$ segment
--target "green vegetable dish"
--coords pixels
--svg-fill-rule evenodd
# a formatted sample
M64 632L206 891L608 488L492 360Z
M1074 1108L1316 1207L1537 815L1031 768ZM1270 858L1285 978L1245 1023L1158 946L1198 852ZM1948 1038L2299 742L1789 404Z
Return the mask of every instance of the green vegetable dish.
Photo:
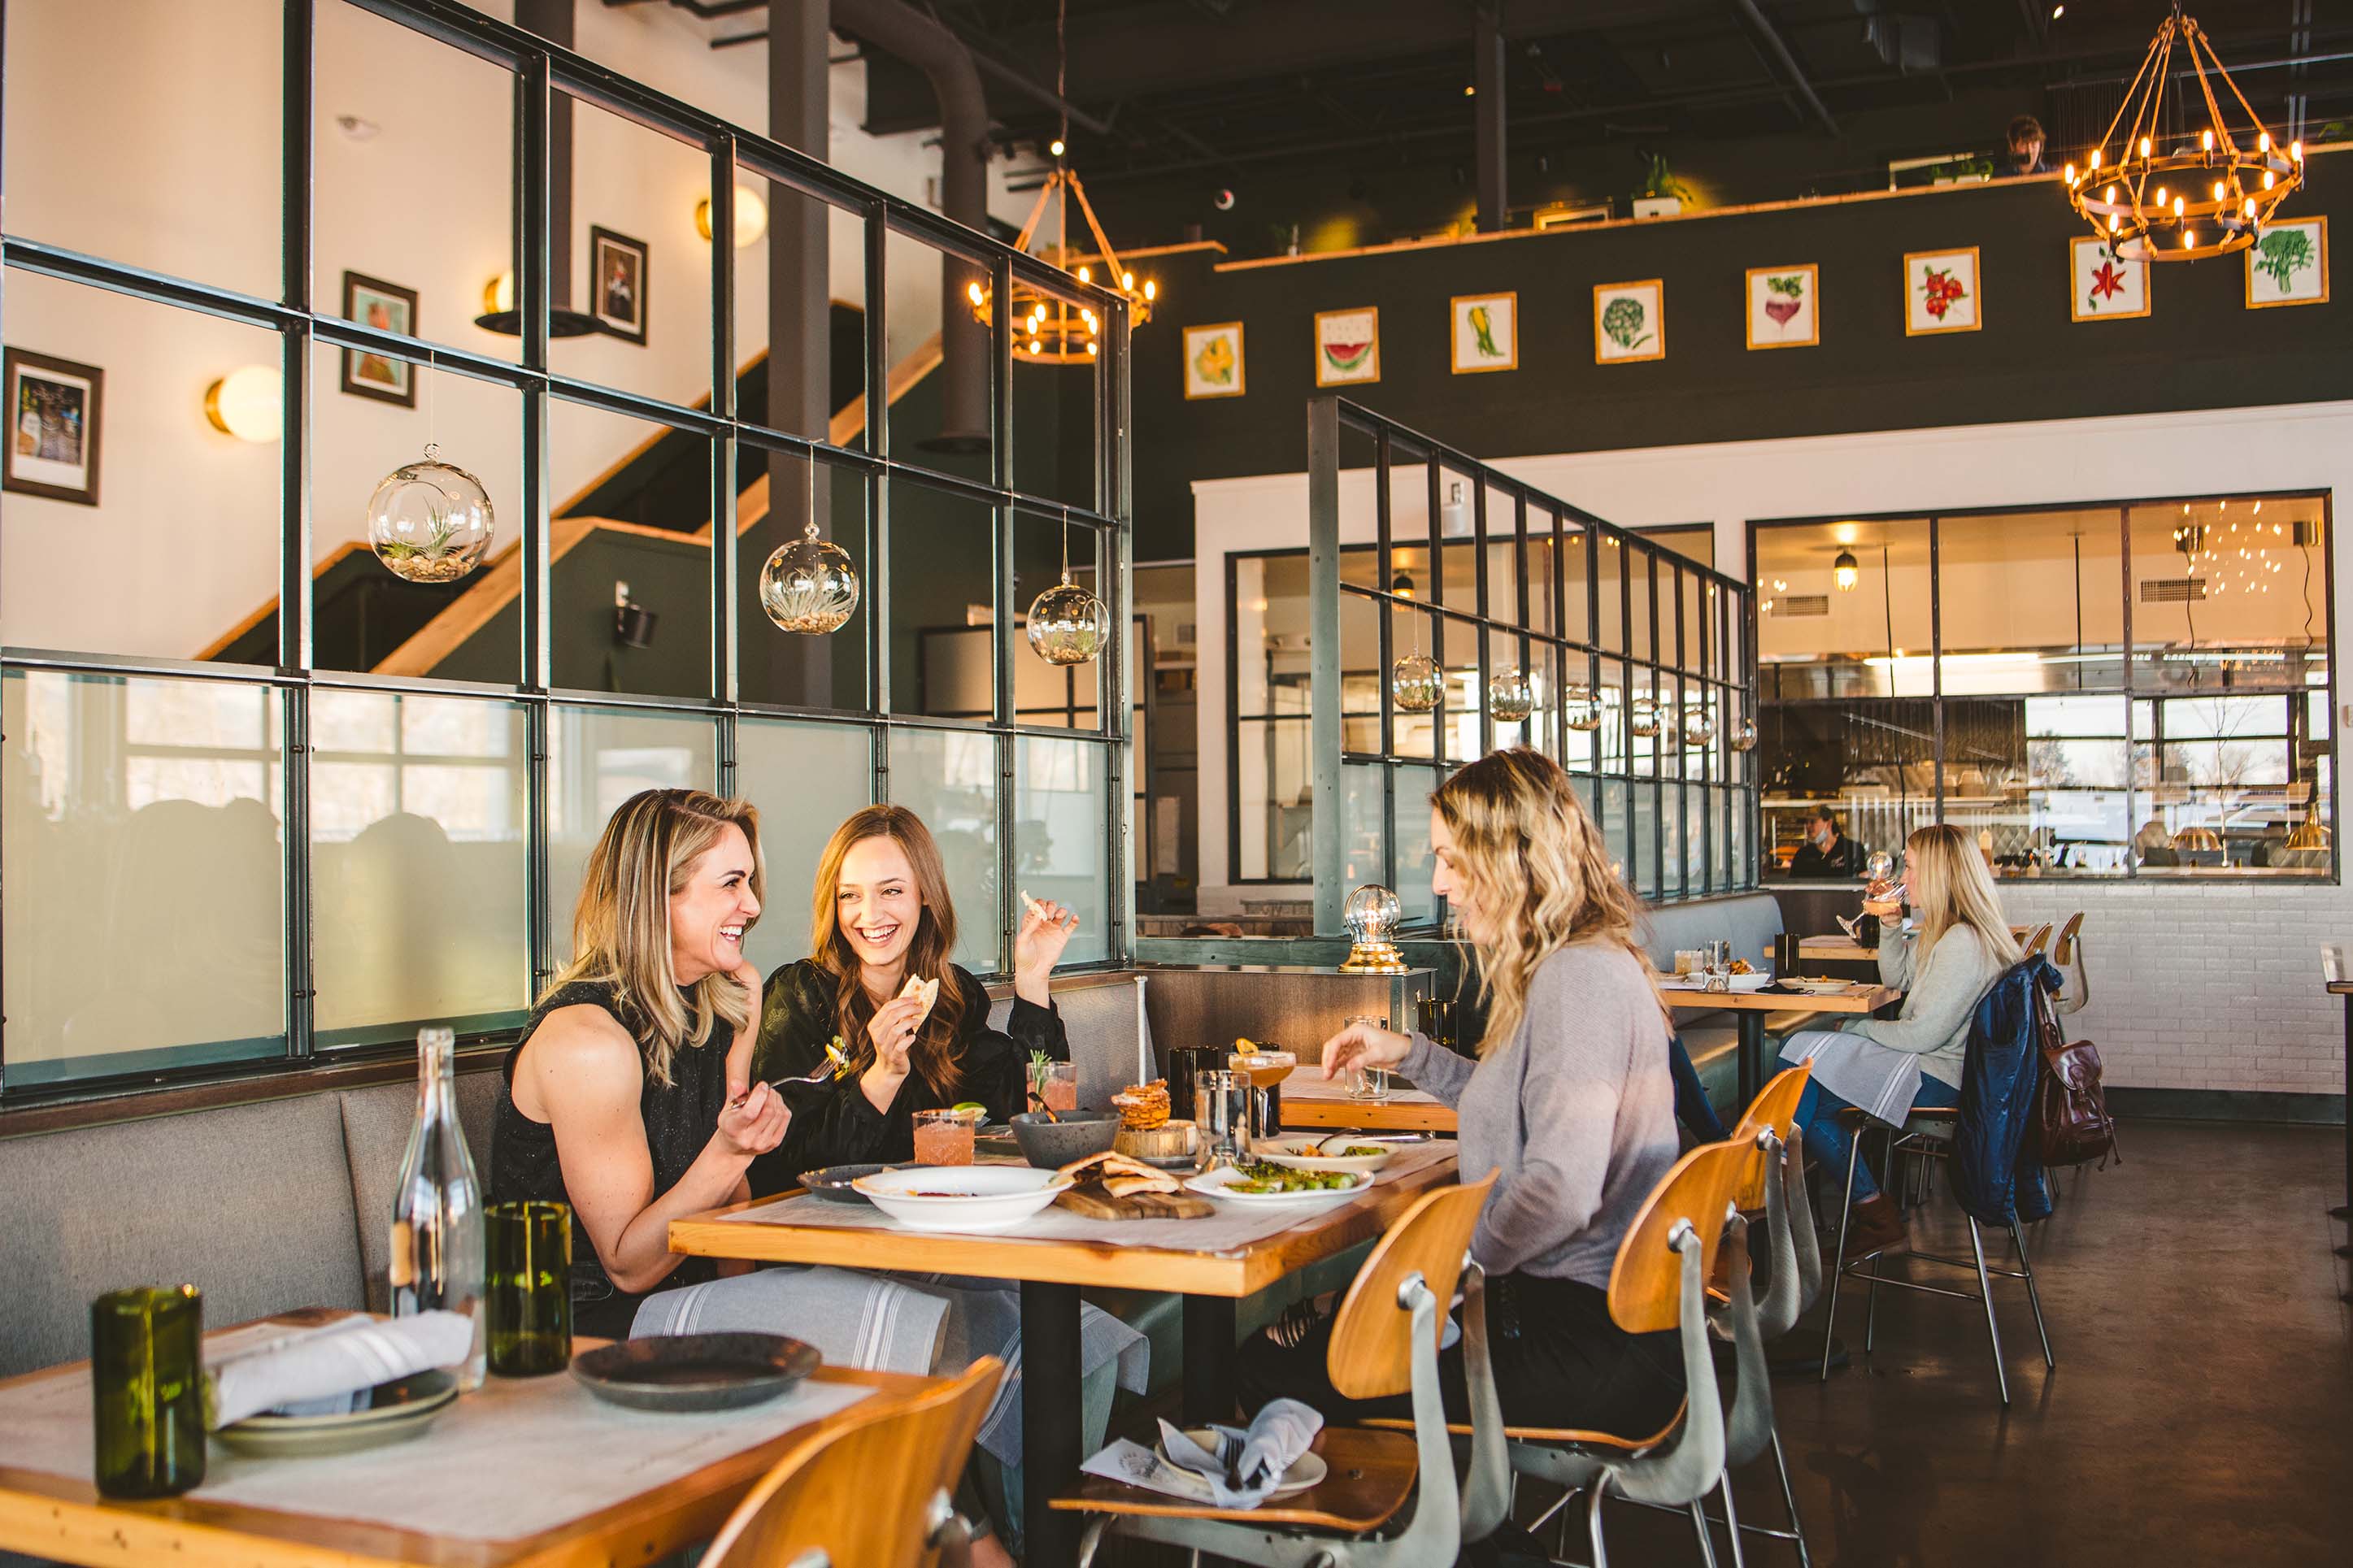
M1254 1194L1263 1194L1349 1189L1360 1184L1356 1175L1347 1173L1324 1173L1298 1170L1264 1162L1254 1162L1236 1167L1239 1180L1228 1184L1230 1191Z

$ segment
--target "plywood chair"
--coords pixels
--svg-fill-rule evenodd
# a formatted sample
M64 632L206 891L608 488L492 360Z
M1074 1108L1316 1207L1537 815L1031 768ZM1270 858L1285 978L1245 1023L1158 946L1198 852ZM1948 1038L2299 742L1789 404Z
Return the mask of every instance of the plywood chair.
M2034 926L2021 945L2023 956L2033 956L2042 953L2051 942L2053 930L2052 922L2045 921Z
M2064 1016L2080 1011L2089 1001L2088 973L2080 933L2085 915L2079 911L2070 916L2060 931L2051 954L2051 960L2063 974L2063 984L2053 1003L2054 1010Z
M1445 1568L1460 1550L1461 1494L1457 1485L1440 1387L1438 1351L1448 1307L1466 1268L1470 1238L1493 1183L1493 1173L1478 1183L1427 1192L1407 1209L1368 1256L1336 1311L1325 1365L1335 1389L1352 1400L1411 1394L1410 1432L1326 1426L1314 1446L1327 1465L1328 1479L1302 1494L1247 1510L1221 1509L1091 1476L1053 1508L1095 1515L1082 1538L1079 1562L1087 1568L1106 1532L1157 1542L1220 1558L1276 1568ZM1411 1519L1400 1531L1388 1529L1411 1499Z
M1601 1503L1613 1491L1626 1500L1687 1510L1707 1562L1715 1560L1700 1500L1719 1482L1725 1467L1725 1426L1710 1341L1707 1285L1740 1194L1755 1188L1760 1154L1755 1147L1729 1142L1698 1147L1683 1155L1653 1191L1620 1243L1608 1289L1611 1319L1628 1332L1678 1331L1686 1384L1685 1405L1659 1432L1635 1437L1588 1429L1503 1426L1487 1350L1482 1300L1466 1292L1462 1312L1466 1382L1475 1421L1453 1430L1472 1437L1470 1474L1464 1487L1466 1540L1491 1532L1507 1510L1485 1506L1484 1500L1508 1495L1510 1474L1530 1476L1567 1489L1562 1500L1536 1521L1539 1526L1582 1490L1588 1493L1588 1528L1595 1568L1607 1568ZM1731 1275L1735 1310L1752 1312L1745 1255L1735 1255ZM1504 1439L1500 1455L1487 1434L1498 1427Z
M816 1434L786 1453L737 1505L702 1560L707 1568L955 1568L967 1559L967 1537L950 1499L1001 1378L1002 1362L984 1356L952 1384L904 1402L870 1394L871 1415L852 1405L848 1421Z

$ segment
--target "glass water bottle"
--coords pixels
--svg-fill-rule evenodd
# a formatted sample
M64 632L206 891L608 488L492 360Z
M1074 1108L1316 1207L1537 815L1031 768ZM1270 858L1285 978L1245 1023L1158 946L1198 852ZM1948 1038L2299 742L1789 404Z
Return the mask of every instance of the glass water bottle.
M474 1322L474 1345L458 1377L462 1391L479 1388L486 1374L483 1306L485 1263L480 1190L458 1113L454 1085L454 1037L451 1029L441 1027L418 1031L419 1093L416 1121L403 1160L391 1217L389 1264L391 1310L395 1317L443 1309L469 1315Z

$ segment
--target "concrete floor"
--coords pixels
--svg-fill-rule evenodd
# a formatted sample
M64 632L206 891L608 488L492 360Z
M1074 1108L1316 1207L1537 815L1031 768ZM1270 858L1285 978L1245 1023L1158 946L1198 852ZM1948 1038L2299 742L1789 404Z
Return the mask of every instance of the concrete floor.
M1817 1565L1993 1564L1993 1568L2345 1563L2353 1560L2353 1367L2344 1264L2330 1253L2346 1231L2325 1213L2344 1193L2341 1129L2150 1122L2125 1124L2126 1163L2063 1177L2058 1213L2030 1237L2058 1368L2045 1372L2021 1283L1995 1281L2013 1403L2005 1413L1997 1396L1980 1307L1902 1290L1882 1290L1873 1356L1861 1356L1862 1291L1852 1285L1841 1301L1840 1333L1859 1353L1828 1381L1776 1379L1777 1412ZM1607 1517L1611 1560L1618 1564L1697 1564L1689 1522L1616 1504ZM1922 1248L1967 1258L1967 1226L1942 1193L1914 1221ZM1778 1525L1784 1516L1768 1462L1736 1479L1743 1518ZM1749 1537L1746 1562L1770 1568L1797 1563L1788 1545ZM1908 1264L1926 1282L1974 1285L1968 1272ZM1134 1546L1108 1546L1101 1560L1125 1564L1164 1561ZM1819 1334L1820 1309L1791 1337Z

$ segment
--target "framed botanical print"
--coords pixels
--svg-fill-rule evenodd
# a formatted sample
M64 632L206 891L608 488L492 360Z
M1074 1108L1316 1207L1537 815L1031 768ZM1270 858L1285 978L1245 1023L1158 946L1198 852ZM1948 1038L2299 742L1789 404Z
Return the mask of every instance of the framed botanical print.
M590 233L590 262L591 313L606 332L642 346L647 342L649 249L646 243L599 226L592 226Z
M1377 308L1321 311L1314 317L1317 385L1371 384L1380 379Z
M1457 374L1511 370L1517 366L1516 324L1516 291L1494 294L1454 297L1451 301L1451 369Z
M5 381L11 424L5 464L0 467L0 489L88 506L99 505L99 463L104 372L100 368L9 347L5 350Z
M1603 364L1634 363L1662 359L1666 352L1663 319L1663 284L1659 279L1640 281L1595 285L1593 291L1595 363Z
M2246 252L2246 309L2324 303L2329 299L2327 217L2317 216L2291 222L2275 223L2263 229L2259 239Z
M375 330L411 336L417 335L417 291L351 271L343 272L342 313L346 320ZM416 366L409 362L367 350L345 349L342 354L341 390L347 394L379 399L413 408L417 405Z
M1746 269L1746 342L1749 351L1819 345L1819 268L1815 263L1788 266L1756 268Z
M1978 248L1973 247L1961 249L1906 254L1904 264L1906 294L1905 330L1907 336L1978 331L1982 329Z
M1233 321L1183 329L1184 395L1188 400L1243 395L1245 388L1242 322Z
M2150 263L2126 259L2109 253L2109 241L2087 236L2070 239L2071 319L2076 322L2147 317L2151 314Z

